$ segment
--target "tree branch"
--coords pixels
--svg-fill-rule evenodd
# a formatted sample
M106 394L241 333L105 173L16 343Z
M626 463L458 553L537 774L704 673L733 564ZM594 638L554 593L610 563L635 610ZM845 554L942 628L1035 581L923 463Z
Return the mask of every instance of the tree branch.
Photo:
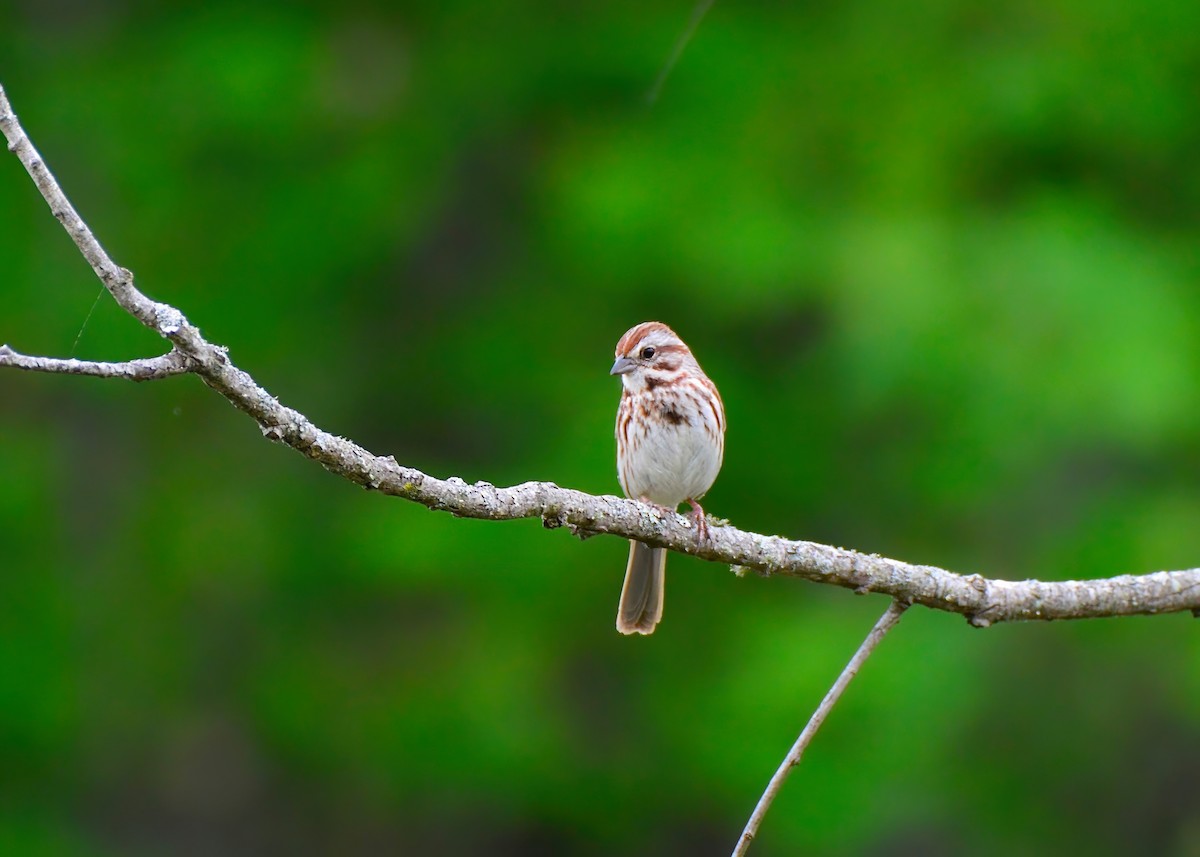
M0 367L10 367L30 371L112 378L120 378L136 381L155 380L192 372L191 361L179 351L173 350L157 357L139 359L123 362L98 362L24 355L15 351L7 345L0 345Z
M1081 581L1007 581L962 574L820 544L743 531L730 526L713 526L708 540L700 544L687 518L614 496L596 496L544 482L529 482L502 489L485 482L469 484L456 477L442 480L397 463L394 458L377 456L351 441L323 431L301 413L283 405L228 359L226 348L208 342L177 308L150 299L134 286L132 274L112 261L73 207L25 134L0 86L0 129L55 215L117 303L146 326L168 339L194 374L258 423L265 437L286 444L336 474L362 486L460 516L495 520L540 517L548 528L566 526L581 537L605 532L732 565L737 573L750 568L762 574L792 576L866 592L881 592L895 599L964 615L978 628L1002 621L1071 619L1200 610L1200 568Z
M887 632L897 624L908 605L899 601L893 601L871 630L825 696L770 781L754 810L731 856L740 857L746 854L766 814L792 768L799 764L803 753L851 681Z

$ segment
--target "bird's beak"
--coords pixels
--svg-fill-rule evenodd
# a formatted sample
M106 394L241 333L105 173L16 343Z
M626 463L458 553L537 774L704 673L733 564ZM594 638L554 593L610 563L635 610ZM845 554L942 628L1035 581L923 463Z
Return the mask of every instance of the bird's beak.
M610 375L623 375L633 371L636 367L635 362L631 359L622 355L616 359L610 371Z

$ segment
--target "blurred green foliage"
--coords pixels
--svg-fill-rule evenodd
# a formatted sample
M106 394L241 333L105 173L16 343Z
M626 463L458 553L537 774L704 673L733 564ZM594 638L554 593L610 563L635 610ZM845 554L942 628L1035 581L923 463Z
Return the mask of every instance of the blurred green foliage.
M705 506L739 525L995 576L1058 579L1195 566L1200 560L1200 160L1200 4L1169 2L715 4L653 106L644 98L691 13L691 3L160 4L23 0L0 8L0 77L33 139L105 246L150 295L174 303L271 391L327 428L429 472L503 484L539 478L594 492L615 493L611 346L633 322L662 318L687 339L726 397L730 428L726 465ZM194 378L140 385L0 373L0 848L19 854L726 854L780 757L885 603L791 580L742 579L689 557L672 556L665 622L651 639L623 639L611 627L627 548L615 538L579 542L536 524L467 522L357 490L276 445ZM766 821L755 854L1200 853L1200 670L1194 622L1182 616L972 631L957 617L915 609L882 646L826 725ZM104 297L88 317L99 287L13 158L0 159L1 340L29 353L121 360L164 347Z

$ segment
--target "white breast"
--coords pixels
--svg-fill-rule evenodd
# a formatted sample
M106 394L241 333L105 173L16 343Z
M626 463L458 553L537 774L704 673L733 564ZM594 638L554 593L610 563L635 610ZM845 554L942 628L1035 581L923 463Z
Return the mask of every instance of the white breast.
M673 508L685 500L698 499L711 487L720 469L723 453L723 439L721 429L714 424L711 411L705 408L686 412L687 420L676 425L658 418L635 418L629 432L630 448L618 455L618 474L623 489L628 496L647 499L655 503ZM635 414L645 414L641 408L635 408Z

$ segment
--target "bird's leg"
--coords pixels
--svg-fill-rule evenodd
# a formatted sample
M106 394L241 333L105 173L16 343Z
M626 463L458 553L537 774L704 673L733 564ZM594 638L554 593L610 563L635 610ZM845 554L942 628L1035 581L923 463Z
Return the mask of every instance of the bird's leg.
M709 540L709 529L704 511L698 502L694 499L688 499L687 501L691 507L689 517L695 526L697 533L697 540L702 542Z

